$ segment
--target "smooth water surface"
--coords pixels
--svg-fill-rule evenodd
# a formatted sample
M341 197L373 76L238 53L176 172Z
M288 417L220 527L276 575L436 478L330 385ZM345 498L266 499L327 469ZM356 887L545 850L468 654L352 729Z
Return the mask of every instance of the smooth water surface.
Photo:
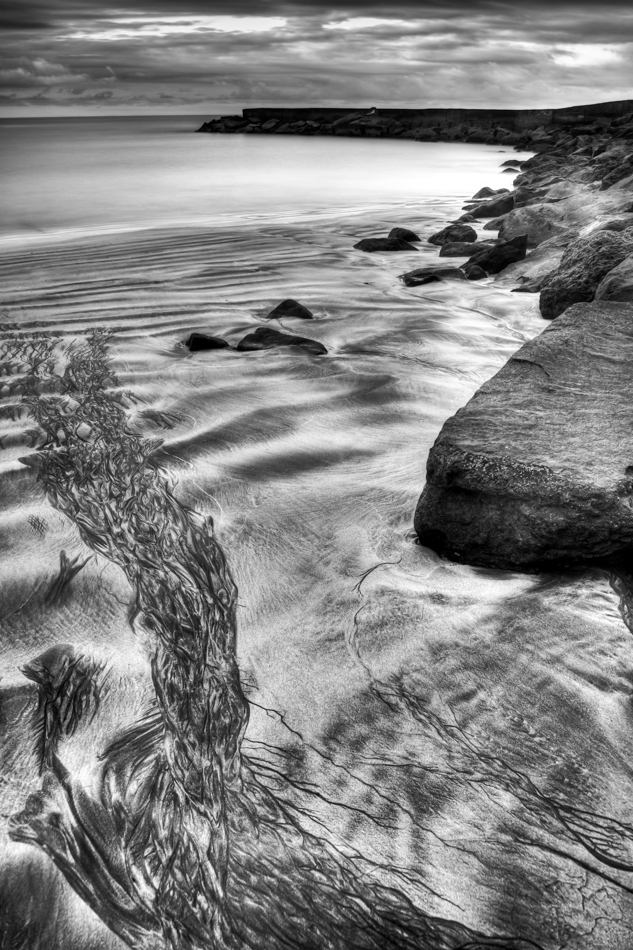
M3 237L66 233L77 230L100 231L180 224L235 223L238 218L282 217L291 219L312 213L325 214L422 203L449 197L468 197L482 186L509 187L509 177L497 168L508 149L465 143L424 143L396 140L288 136L195 134L204 118L199 116L1 119L0 164L4 208L0 230Z

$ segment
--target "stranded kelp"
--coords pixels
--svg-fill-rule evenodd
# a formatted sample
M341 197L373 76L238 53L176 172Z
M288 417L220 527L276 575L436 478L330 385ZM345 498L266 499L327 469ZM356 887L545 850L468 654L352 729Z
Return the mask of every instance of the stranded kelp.
M135 594L130 622L150 643L154 702L141 719L96 753L97 791L89 793L63 764L63 741L85 717L98 716L104 669L67 646L43 654L24 671L38 685L40 703L34 728L43 774L41 791L30 796L10 827L14 840L39 846L57 864L72 887L117 935L134 948L186 950L217 948L357 948L361 950L527 947L531 942L481 936L454 922L426 915L400 888L376 881L375 864L311 830L310 798L319 791L290 778L284 757L271 748L249 757L243 746L250 713L236 661L236 589L210 520L180 503L154 457L157 444L126 431L126 411L108 360L106 334L94 331L83 343L64 346L52 336L5 333L3 362L21 373L13 391L36 424L30 435L38 451L22 461L33 467L50 503L73 522L92 551L122 568ZM62 559L62 575L73 571L67 559Z

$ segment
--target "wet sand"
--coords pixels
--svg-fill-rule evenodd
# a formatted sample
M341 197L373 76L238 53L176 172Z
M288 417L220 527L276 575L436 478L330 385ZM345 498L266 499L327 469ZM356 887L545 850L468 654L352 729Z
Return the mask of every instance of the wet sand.
M280 747L293 757L293 778L316 785L307 822L311 830L378 863L373 875L408 895L424 911L484 932L531 940L542 947L627 948L633 915L627 866L633 859L630 639L606 576L598 570L565 576L529 576L447 563L415 542L411 524L429 450L444 421L525 342L543 329L536 295L516 294L493 280L449 282L407 290L396 276L436 259L437 250L423 241L418 252L367 255L351 245L404 224L426 238L460 213L459 202L440 201L429 215L364 216L230 229L180 229L126 233L63 243L27 243L4 252L2 334L54 332L68 342L97 327L112 331L109 349L118 389L126 391L130 433L163 441L156 453L181 503L211 517L238 587L238 666L251 709L247 748ZM33 425L20 406L19 371L2 400L0 471L1 498L2 758L6 761L0 793L4 891L13 901L6 930L15 943L27 918L33 947L122 947L39 851L7 839L7 820L40 785L28 718L37 698L20 667L51 646L69 642L109 670L99 714L64 743L60 755L73 775L94 786L99 754L116 733L139 718L152 693L146 644L128 622L132 591L122 571L82 542L76 526L51 505L22 458L37 447ZM249 331L265 325L321 341L329 355L315 357L297 348L250 353L227 350L191 354L182 344L192 330L208 331L235 344ZM56 602L49 597L62 552L87 562ZM315 313L314 321L263 319L284 296L298 299ZM613 865L596 860L592 848L610 853Z

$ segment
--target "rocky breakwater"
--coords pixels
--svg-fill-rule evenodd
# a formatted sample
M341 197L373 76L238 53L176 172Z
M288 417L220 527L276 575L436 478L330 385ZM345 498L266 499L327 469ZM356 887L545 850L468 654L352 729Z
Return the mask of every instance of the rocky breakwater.
M633 101L625 100L558 109L527 110L491 109L462 109L336 108L316 107L294 108L245 108L241 114L221 116L204 123L197 131L208 133L224 133L318 135L411 139L421 141L465 141L518 146L522 148L549 148L552 133L567 130L579 134L598 123L608 123L633 110Z
M511 193L512 207L484 226L499 233L497 245L520 239L528 243L525 258L505 268L497 280L513 284L516 291L540 292L541 314L551 322L540 336L528 343L445 424L429 455L426 484L414 517L419 541L452 559L478 565L529 571L595 564L630 567L633 547L633 113L580 130L572 128L551 133L547 147L522 164ZM471 221L482 216L482 205L467 204L465 218Z

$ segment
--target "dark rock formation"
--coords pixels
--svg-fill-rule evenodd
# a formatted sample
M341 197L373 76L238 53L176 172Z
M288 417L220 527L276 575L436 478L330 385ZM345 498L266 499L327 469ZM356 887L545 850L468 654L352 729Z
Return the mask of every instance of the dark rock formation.
M600 303L576 305L524 347L444 426L431 451L427 468L427 483L415 513L415 528L422 543L455 560L505 569L536 570L614 561L633 555L633 387L630 368L633 357L633 305Z
M408 242L415 241L420 241L421 239L416 233L406 228L400 227L395 227L389 232L388 239L397 238Z
M445 245L450 242L473 242L477 240L477 233L472 227L466 224L458 224L454 223L449 225L440 231L434 234L428 239L429 243L439 246Z
M526 255L527 243L527 235L522 235L506 242L499 242L491 246L480 245L469 259L466 265L477 265L488 274L497 274L507 266L523 259Z
M499 195L508 193L508 189L502 188L496 190L484 185L472 198L471 201L479 201L485 198L492 198Z
M595 295L595 300L607 302L612 301L624 301L633 303L633 254L624 259L621 263L611 270L598 286Z
M628 156L623 163L617 164L615 168L606 174L601 183L601 190L605 190L616 184L625 178L633 175L633 156Z
M193 332L185 342L185 344L191 352L206 350L220 349L229 347L228 342L222 338L198 332Z
M477 264L467 263L462 268L464 276L469 280L478 280L486 278L488 275L484 269Z
M416 286L438 281L445 279L464 279L464 275L461 269L454 267L444 266L438 265L415 269L399 276L407 286Z
M370 238L363 239L353 246L354 248L365 252L394 251L416 251L417 249L407 241L400 238Z
M505 214L513 210L514 206L514 196L511 194L505 194L469 209L469 211L477 217L497 217Z
M506 167L512 170L521 167L521 161L517 160L507 160L502 163L500 167Z
M619 233L610 231L597 231L570 244L564 252L558 270L541 292L540 307L543 317L550 319L556 318L572 304L592 300L599 285L605 276L633 252L633 229Z
M566 218L564 208L558 204L540 204L516 209L505 215L498 223L498 235L501 240L509 240L521 234L527 234L529 246L536 246L553 237L565 233L569 228L569 222Z
M251 351L283 346L300 346L307 350L315 355L321 355L327 353L326 347L319 342L304 337L285 334L268 327L261 327L253 332L246 335L237 345L237 351Z
M471 257L474 252L486 250L494 246L492 242L451 242L443 245L440 250L440 257Z
M313 315L310 310L300 303L293 299L289 298L279 303L266 317L271 318L292 317L304 319L313 319Z

